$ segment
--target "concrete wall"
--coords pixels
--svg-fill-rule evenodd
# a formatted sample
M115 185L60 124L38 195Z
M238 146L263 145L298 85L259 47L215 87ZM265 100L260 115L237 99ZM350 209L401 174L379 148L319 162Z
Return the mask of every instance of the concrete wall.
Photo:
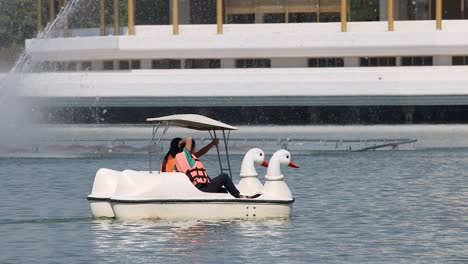
M66 38L26 41L26 50L34 60L90 60L152 58L257 58L332 57L387 56L460 55L468 54L468 20L445 20L442 31L436 31L434 21L395 21L395 32L387 32L387 22L348 22L349 32L341 33L339 23L260 24L234 25L224 25L224 35L216 34L216 25L180 25L180 35L174 36L170 25L156 26L136 26L136 36L117 36Z
M386 67L364 68L303 68L243 69L210 69L117 71L78 73L47 73L25 75L19 89L24 96L49 100L48 104L57 104L123 106L169 106L181 101L187 106L234 106L319 105L468 105L468 66L434 66L432 67Z

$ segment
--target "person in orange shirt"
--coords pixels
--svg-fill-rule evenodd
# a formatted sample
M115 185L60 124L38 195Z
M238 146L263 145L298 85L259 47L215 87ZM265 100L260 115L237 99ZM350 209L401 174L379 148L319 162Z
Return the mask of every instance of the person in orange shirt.
M177 172L177 169L175 163L175 156L180 152L183 150L179 148L179 143L182 139L178 137L177 137L173 139L172 139L170 144L170 148L163 160L161 170L163 172ZM212 147L218 145L219 143L219 139L215 138L207 145L198 151L193 154L197 157L197 158L203 155L209 151Z
M161 170L163 172L170 172L177 171L175 165L175 155L181 151L178 144L182 139L178 137L177 137L173 139L172 139L170 144L170 148L164 158L162 163Z

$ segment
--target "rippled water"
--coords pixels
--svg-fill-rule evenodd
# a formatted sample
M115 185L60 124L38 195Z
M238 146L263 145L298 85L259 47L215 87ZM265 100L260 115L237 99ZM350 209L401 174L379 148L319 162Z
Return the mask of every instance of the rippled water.
M101 167L117 169L147 169L147 156L107 156L80 158L30 159L0 159L0 235L0 263L188 263L266 263L433 263L468 262L468 151L464 149L437 149L439 150L381 151L359 153L341 152L318 152L307 155L293 155L293 160L302 166L299 170L284 168L283 172L296 200L293 206L293 214L290 220L226 221L182 221L176 222L158 221L122 222L110 220L91 220L86 197L91 189L94 173ZM216 156L204 156L208 167L216 168ZM232 158L236 176L239 171L241 156ZM261 176L266 171L259 168Z

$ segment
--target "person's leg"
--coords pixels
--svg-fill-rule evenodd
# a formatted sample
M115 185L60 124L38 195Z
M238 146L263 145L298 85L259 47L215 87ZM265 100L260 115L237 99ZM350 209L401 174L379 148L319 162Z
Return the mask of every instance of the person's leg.
M233 196L237 198L241 197L240 196L239 192L235 186L232 181L226 173L221 173L221 174L211 180L211 183L204 186L201 190L205 192L215 193L219 192L222 188L223 185L229 193Z

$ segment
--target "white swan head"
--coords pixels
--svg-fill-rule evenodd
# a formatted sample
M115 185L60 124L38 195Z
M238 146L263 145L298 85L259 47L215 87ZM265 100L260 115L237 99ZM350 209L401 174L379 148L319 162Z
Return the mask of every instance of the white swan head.
M265 156L264 151L258 148L252 148L245 154L241 167L240 177L255 177L259 176L255 168L255 164L260 165L266 167L268 167L268 160L265 159Z
M285 150L277 150L273 155L270 161L267 171L266 179L269 180L282 180L284 177L282 173L281 172L281 165L287 165L294 168L299 168L299 165L295 163L291 160L291 155L289 151Z

